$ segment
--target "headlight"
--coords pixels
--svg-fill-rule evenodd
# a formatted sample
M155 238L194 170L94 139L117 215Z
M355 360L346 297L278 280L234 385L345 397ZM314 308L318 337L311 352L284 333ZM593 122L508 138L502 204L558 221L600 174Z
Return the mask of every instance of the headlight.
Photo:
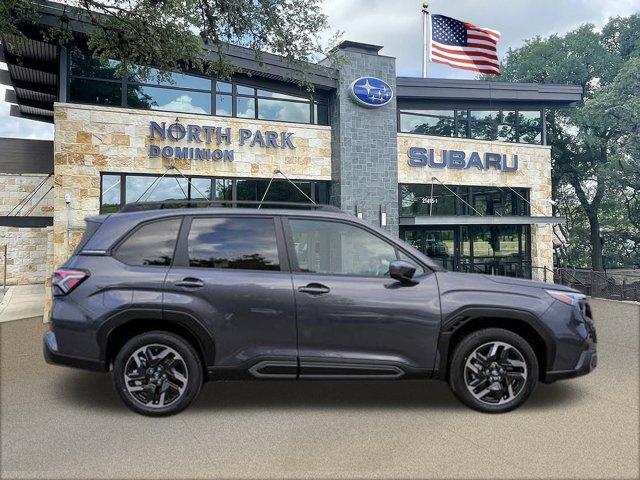
M576 293L557 290L545 290L545 292L555 299L560 301L568 305L576 305L582 300L586 299L585 295L580 293Z

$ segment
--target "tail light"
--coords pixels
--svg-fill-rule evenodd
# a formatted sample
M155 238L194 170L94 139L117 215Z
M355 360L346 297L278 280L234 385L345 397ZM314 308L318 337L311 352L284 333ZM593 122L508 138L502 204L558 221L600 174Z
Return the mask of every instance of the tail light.
M52 281L54 295L65 295L71 292L87 278L90 276L89 272L84 270L78 270L61 268L54 271Z

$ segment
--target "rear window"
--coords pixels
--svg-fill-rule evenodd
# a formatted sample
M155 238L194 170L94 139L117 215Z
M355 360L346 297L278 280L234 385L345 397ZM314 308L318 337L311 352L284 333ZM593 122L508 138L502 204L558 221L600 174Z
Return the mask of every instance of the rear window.
M270 218L205 218L193 218L188 238L188 244L189 266L196 267L227 269L280 270L274 220Z
M80 241L77 245L72 254L72 255L76 255L83 249L86 244L92 237L102 224L101 222L94 221L90 220L86 220L86 228Z
M124 263L129 265L152 266L167 266L171 265L175 246L181 222L181 218L174 218L166 220L158 221L141 226L120 245L113 256Z

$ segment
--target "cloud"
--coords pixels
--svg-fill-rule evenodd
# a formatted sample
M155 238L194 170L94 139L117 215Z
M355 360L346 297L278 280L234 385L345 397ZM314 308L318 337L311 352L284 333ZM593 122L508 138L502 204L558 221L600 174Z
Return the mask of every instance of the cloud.
M209 113L199 106L193 104L193 99L189 94L184 94L174 99L166 104L155 107L160 110L166 110L171 111L193 113L200 114L204 114Z

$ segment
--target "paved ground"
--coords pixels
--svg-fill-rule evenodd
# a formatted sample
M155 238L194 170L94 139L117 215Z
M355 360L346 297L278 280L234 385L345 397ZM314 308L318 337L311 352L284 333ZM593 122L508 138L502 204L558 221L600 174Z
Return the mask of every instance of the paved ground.
M1 478L51 478L228 478L283 477L468 478L638 478L639 416L639 328L640 306L595 300L594 307L599 333L599 367L591 376L539 387L526 406L513 413L497 416L478 414L459 405L442 382L235 382L206 384L196 404L180 415L164 419L151 419L132 414L121 404L112 389L109 376L43 364L40 339L43 328L40 318L0 324L0 402Z
M10 321L29 318L42 315L45 290L44 284L36 284L32 285L9 286L3 298L0 298L0 322Z

